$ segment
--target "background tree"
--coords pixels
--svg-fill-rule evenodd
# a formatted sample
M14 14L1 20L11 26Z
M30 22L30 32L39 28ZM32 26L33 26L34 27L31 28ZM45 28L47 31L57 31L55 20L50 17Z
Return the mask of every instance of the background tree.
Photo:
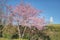
M6 7L7 0L0 0L0 20L0 24L5 24L6 20L7 19L3 19L1 16L2 15L6 15L4 8Z

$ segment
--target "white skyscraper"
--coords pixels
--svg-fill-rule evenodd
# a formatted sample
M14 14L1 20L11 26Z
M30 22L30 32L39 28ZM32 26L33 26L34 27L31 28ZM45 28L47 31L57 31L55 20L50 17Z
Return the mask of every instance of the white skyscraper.
M50 23L53 23L53 17L51 15L50 19Z

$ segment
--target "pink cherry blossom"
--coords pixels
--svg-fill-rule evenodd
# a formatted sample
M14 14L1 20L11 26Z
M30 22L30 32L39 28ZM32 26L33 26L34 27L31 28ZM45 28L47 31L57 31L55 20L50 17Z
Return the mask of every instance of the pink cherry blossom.
M35 26L37 29L42 30L45 25L45 21L44 18L38 18L37 15L42 11L35 9L37 8L35 8L31 6L26 4L27 5L21 4L17 5L13 10L13 6L7 6L7 8L10 12L10 13L7 17L9 22L12 23L13 23L13 21L19 22L20 26L21 25L27 26L31 28L31 26Z

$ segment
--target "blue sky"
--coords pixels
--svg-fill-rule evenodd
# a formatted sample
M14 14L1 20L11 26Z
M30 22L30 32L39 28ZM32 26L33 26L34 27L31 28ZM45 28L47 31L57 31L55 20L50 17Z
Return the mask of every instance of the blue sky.
M24 3L28 3L32 5L30 6L32 6L38 9L38 10L42 10L43 12L42 11L41 16L45 16L45 18L48 22L49 20L52 15L54 22L54 24L60 24L60 0L24 0ZM21 0L14 0L6 2L10 5L16 6L16 5L20 3Z

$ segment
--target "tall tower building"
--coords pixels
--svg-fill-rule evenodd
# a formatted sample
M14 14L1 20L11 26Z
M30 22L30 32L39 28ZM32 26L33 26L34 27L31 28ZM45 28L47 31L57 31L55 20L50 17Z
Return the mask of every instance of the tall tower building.
M50 18L50 24L53 24L54 21L52 15Z

